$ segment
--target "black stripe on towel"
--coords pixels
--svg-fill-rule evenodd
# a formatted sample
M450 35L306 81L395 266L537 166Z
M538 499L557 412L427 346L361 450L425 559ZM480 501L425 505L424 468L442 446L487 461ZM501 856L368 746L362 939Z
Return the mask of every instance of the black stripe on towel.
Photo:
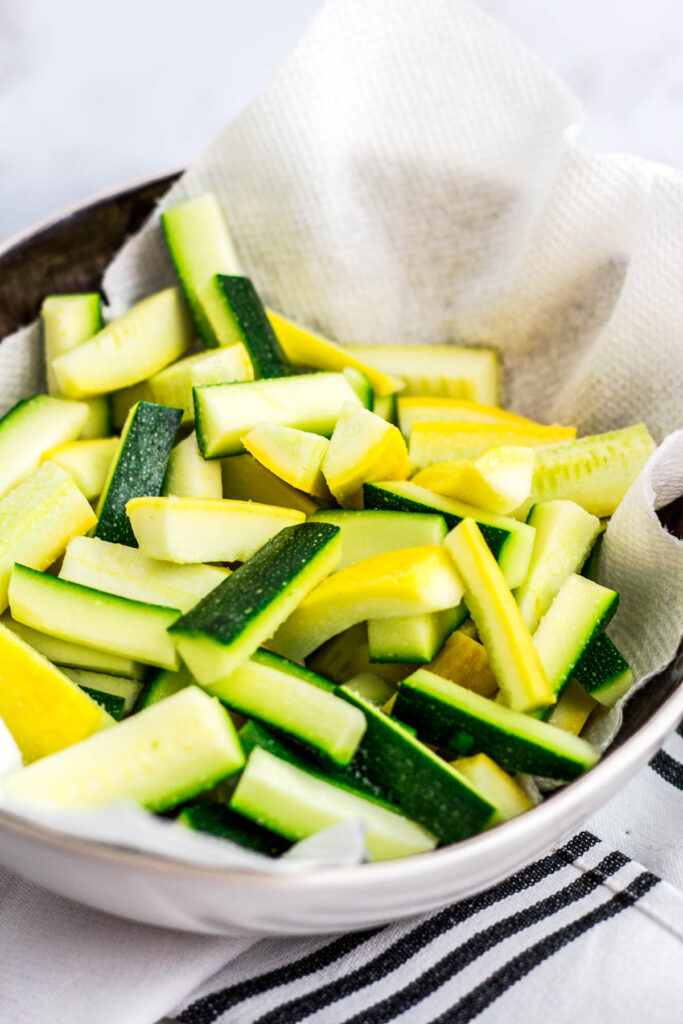
M521 910L480 930L428 968L415 980L374 1005L345 1020L344 1024L387 1024L400 1014L418 1004L480 957L489 952L502 942L564 909L598 889L605 879L614 874L628 863L628 858L617 850L609 854L593 869L583 874L563 888ZM340 992L341 986L337 984L311 994L303 1007L304 1013L291 1014L291 1003L280 1008L286 1012L282 1017L275 1017L279 1010L259 1018L257 1024L291 1024L307 1016L356 989ZM372 980L380 980L381 975Z
M600 906L541 940L511 960L481 983L450 1009L435 1020L431 1024L468 1024L517 982L548 958L599 924L615 916L633 905L650 891L660 879L646 870L625 888Z
M661 749L652 759L649 763L651 768L662 778L667 782L679 790L683 790L683 764Z
M398 957L398 965L409 958L416 950L456 924L465 920L475 913L533 885L569 864L599 842L598 838L585 830L573 837L565 846L524 868L491 888L440 911L397 941L394 945L367 963L361 970L369 975L367 985L373 980L375 970L381 970L386 957ZM307 956L253 978L239 982L200 998L186 1008L177 1018L183 1024L213 1024L225 1011L243 1001L318 971L355 949L382 929L369 932L355 933L340 938ZM353 985L352 992L361 985Z

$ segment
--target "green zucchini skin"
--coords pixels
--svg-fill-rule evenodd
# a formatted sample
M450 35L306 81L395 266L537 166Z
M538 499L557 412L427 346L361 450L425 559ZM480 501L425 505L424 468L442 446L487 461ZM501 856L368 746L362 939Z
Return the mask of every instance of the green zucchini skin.
M580 775L597 760L597 753L584 741L524 714L512 711L473 693L468 700L470 707L457 706L457 691L463 688L450 684L453 689L452 703L446 696L439 697L421 687L420 672L400 683L393 713L399 719L414 727L423 741L464 756L485 752L503 769L512 773L519 772L562 781L571 781ZM499 720L505 716L505 725Z
M245 277L216 274L218 290L226 308L226 315L233 323L241 341L247 350L257 377L283 377L291 373L291 366L270 323L264 307L250 279Z
M158 702L193 684L194 680L188 670L184 666L178 671L163 669L157 671L144 683L133 710L137 712Z
M388 488L370 483L365 483L363 487L364 509L369 510L374 509L379 510L418 513L432 513L440 516L445 520L449 530L453 529L464 518L451 512L440 509L437 504L431 505L394 493ZM479 523L479 527L486 542L494 557L498 559L502 549L510 535L507 530L484 523Z
M100 539L133 547L138 547L126 510L126 503L135 497L160 495L162 488L169 458L182 417L182 410L140 401L131 410L122 434L120 446L100 501L98 523L93 534Z
M230 840L242 846L273 858L279 857L294 845L291 841L254 822L226 806L222 805L197 802L186 806L176 820L195 830L205 832L221 838Z
M122 719L124 711L125 700L123 697L107 693L84 686L79 687L94 700L108 713L118 722Z
M594 637L575 667L573 675L588 693L605 706L611 706L626 693L633 683L633 674L628 664L616 646L605 632L600 631Z

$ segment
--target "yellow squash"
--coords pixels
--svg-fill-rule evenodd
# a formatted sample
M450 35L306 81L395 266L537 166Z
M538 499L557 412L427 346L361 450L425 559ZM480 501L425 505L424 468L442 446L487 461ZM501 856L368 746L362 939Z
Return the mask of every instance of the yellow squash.
M533 448L506 445L491 449L472 461L446 462L434 464L418 472L413 479L414 483L453 499L467 502L475 507L499 514L509 514L519 507L530 495L535 458Z
M405 480L411 471L405 442L398 428L388 423L380 417L363 408L349 403L343 407L331 439L323 464L323 472L330 490L340 505L345 508L362 509L362 487L364 483L382 480Z
M243 447L268 470L296 489L328 501L331 496L322 472L322 465L329 446L329 440L317 434L280 425L263 423L258 425L242 438Z
M435 463L475 459L491 449L505 445L535 447L554 444L573 439L577 433L574 427L547 426L514 423L418 422L412 427L409 449L411 463L414 469L421 469Z

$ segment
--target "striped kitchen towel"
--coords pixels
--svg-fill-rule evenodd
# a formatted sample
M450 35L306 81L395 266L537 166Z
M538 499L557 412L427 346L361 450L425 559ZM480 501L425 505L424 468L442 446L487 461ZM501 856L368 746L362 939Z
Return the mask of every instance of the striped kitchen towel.
M434 913L367 932L334 937L282 938L258 941L189 935L125 922L76 905L22 881L8 872L0 873L0 1023L5 1024L158 1024L238 1024L463 1024L472 1020L482 1024L613 1024L677 1024L683 1017L683 732L681 726L643 772L568 842L483 892Z

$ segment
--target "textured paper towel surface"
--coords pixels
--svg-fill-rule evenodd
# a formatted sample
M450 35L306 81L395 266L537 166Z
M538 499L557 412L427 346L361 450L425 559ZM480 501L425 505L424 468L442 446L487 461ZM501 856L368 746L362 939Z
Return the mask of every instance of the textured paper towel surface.
M659 442L683 425L683 177L632 157L591 154L575 141L582 113L575 99L549 70L479 10L464 0L330 0L281 70L253 105L222 134L163 199L162 208L212 188L225 207L245 270L270 305L342 342L487 343L502 353L508 406L533 417L575 423L581 433L608 430L644 419ZM683 493L683 432L664 443L607 528L600 578L621 592L621 606L610 632L632 662L641 682L672 659L683 624L683 545L661 530L653 509ZM115 312L175 280L156 216L116 257L105 277L105 292ZM0 345L1 401L7 406L40 384L39 338L30 328ZM600 721L595 738L604 745L619 720L616 712ZM163 842L151 821L144 843ZM180 856L200 856L185 844Z

